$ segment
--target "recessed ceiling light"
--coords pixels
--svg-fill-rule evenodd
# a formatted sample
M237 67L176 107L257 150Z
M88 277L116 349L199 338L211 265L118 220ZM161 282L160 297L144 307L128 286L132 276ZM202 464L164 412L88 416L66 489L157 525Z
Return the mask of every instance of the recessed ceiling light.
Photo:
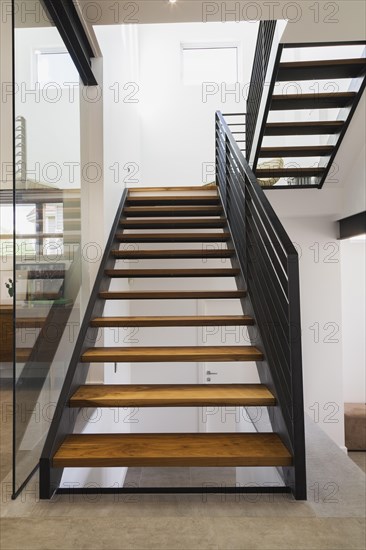
M169 0L169 3L174 4L178 1L176 0Z

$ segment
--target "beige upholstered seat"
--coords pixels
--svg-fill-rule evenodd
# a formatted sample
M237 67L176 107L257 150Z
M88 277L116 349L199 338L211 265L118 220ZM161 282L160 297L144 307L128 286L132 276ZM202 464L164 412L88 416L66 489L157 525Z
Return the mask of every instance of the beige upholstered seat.
M284 160L281 158L276 158L268 161L266 161L262 163L257 166L258 169L280 169L284 167ZM280 177L274 177L272 178L258 178L258 181L261 186L272 186L279 181Z

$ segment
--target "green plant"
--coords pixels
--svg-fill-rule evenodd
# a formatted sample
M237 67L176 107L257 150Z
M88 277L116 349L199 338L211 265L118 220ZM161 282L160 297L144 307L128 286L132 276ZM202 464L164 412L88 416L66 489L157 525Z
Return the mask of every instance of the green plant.
M5 283L6 288L8 289L8 293L11 298L14 296L14 283L12 279L10 278L9 278L7 283Z

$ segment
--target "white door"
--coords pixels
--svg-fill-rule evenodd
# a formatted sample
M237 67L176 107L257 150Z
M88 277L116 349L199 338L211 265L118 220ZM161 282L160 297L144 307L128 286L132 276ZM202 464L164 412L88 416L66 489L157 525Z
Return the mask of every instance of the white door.
M258 383L259 379L255 363L251 362L227 362L223 363L199 363L199 383L204 384ZM227 406L223 407L207 407L201 408L199 416L200 426L200 431L217 432L251 431L250 422L243 407ZM246 326L224 326L222 327L201 327L198 336L198 345L207 346L229 346L250 345ZM208 300L202 302L200 315L243 315L242 308L239 300Z

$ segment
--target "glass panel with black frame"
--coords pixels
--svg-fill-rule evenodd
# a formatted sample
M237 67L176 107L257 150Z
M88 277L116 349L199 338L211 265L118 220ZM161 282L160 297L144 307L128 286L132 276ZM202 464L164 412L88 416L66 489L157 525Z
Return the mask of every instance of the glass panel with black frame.
M68 366L80 324L79 292L81 284L80 239L81 215L80 188L80 128L79 75L57 29L43 9L41 2L32 2L32 10L25 9L27 3L15 1L14 57L15 153L14 206L15 223L13 247L7 246L7 255L13 257L15 314L14 401L14 432L13 495L17 493L37 465ZM1 204L6 211L11 204ZM13 231L9 224L9 235ZM8 193L8 203L12 196Z

